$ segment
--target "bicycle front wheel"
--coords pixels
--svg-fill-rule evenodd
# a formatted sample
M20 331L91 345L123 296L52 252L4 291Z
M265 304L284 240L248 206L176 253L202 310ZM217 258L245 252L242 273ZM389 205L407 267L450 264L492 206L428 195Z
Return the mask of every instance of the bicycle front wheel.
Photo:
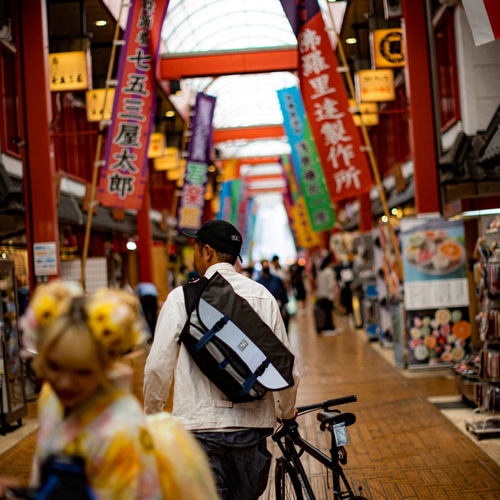
M278 458L276 463L275 472L275 491L277 500L303 500L303 495L299 479L296 471L291 464L287 462L282 458Z

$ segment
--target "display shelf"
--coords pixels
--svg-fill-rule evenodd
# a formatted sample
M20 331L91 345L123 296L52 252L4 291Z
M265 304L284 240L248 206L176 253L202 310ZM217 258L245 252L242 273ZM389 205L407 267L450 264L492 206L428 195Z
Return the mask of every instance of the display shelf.
M477 437L478 440L488 437L489 438L500 437L500 415L490 414L483 413L479 408L474 410L473 410L471 418L466 421L466 429Z
M465 423L466 429L479 439L500 436L500 250L498 246L500 239L500 226L496 223L494 227L486 228L485 236L478 241L476 254L479 259L477 265L478 271L476 281L478 292L477 296L479 305L482 311L480 315L479 334L482 346L478 356L469 363L464 364L457 370L457 374L477 376L477 382L469 384L465 382L457 383L457 387L464 397L473 401L477 406L472 415Z
M17 291L15 277L14 262L6 260L0 260L0 381L0 434L4 434L9 429L12 422L16 422L21 427L22 419L27 413L24 389L23 367L20 355L20 342L18 324L19 313L17 299Z
M455 384L458 391L465 399L473 404L478 406L481 404L482 396L482 381L477 377L468 377L455 373Z

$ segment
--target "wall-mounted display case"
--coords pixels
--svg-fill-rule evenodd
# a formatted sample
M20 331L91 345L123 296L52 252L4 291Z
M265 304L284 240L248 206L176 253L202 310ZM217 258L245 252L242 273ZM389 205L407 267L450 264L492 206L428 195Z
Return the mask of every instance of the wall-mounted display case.
M0 361L0 430L3 435L9 425L17 420L18 425L22 425L22 418L27 415L27 410L24 391L23 370L23 364L20 354L19 321L19 314L15 276L14 263L8 260L0 260L0 299L1 303L0 316L0 340L1 344Z

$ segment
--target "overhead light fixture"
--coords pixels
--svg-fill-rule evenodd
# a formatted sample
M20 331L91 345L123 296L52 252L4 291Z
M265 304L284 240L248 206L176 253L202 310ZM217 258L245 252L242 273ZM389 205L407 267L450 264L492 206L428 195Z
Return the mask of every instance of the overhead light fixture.
M500 213L500 208L496 208L494 209L472 210L462 212L462 213L457 216L459 218L475 217L482 216L495 215L499 215Z
M345 40L345 43L350 45L355 44L357 43L357 39L354 37L350 37Z
M99 20L95 22L95 25L99 27L101 27L107 25L107 21L103 20Z
M165 112L165 117L170 118L175 116L175 112L172 110L168 110L170 111Z
M135 251L137 249L137 245L135 241L133 240L128 240L126 244L126 246L127 250L131 251Z

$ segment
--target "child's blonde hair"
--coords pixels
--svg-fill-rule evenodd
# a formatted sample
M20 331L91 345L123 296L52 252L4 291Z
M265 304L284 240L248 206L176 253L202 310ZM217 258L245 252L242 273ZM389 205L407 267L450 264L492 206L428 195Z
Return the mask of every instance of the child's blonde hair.
M82 288L77 284L56 280L50 283L38 286L26 312L22 319L23 340L27 346L35 349L38 353L32 366L41 374L51 347L63 337L70 336L74 339L66 348L68 355L80 360L92 351L104 374L118 357L144 341L145 322L140 313L140 307L137 297L123 290L111 289L100 289L90 295L85 295Z

